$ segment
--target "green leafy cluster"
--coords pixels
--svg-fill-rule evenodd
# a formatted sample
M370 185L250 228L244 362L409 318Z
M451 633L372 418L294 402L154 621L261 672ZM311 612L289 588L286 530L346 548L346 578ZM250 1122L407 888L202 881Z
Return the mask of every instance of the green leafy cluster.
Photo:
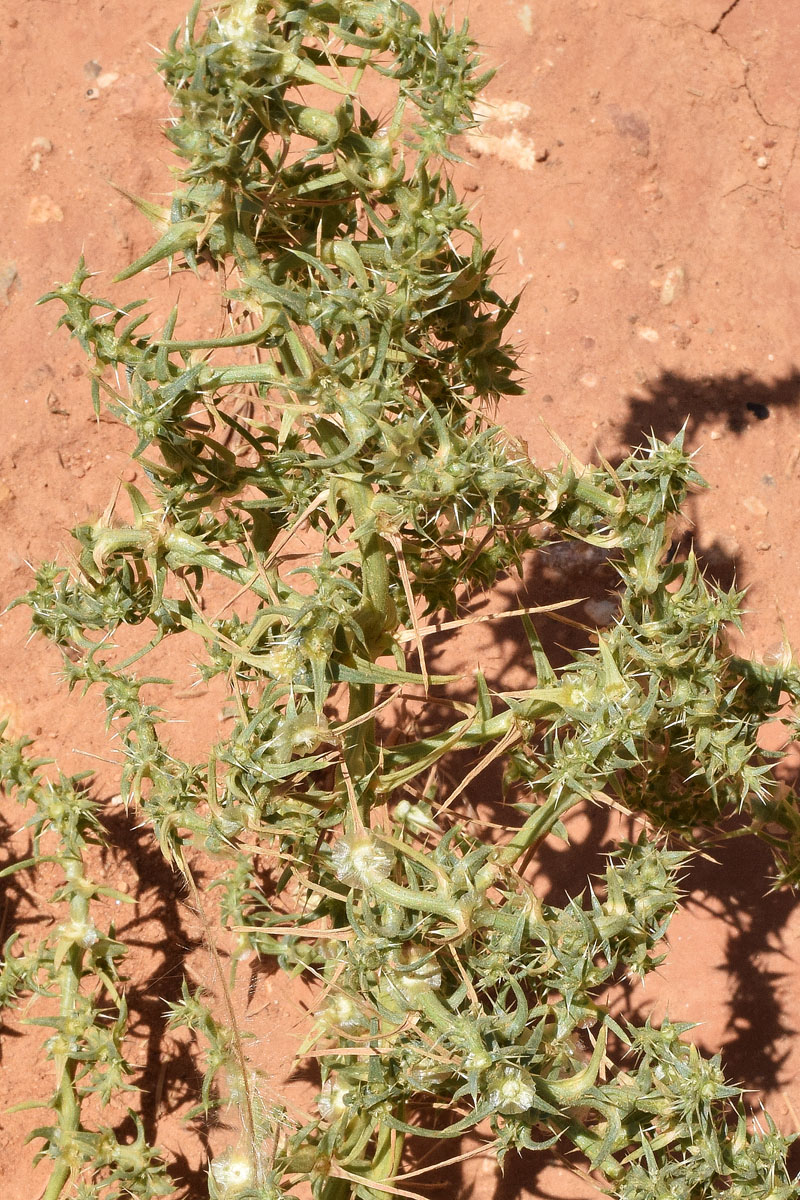
M738 620L740 596L711 586L693 559L671 560L671 525L699 478L682 441L652 441L616 466L539 468L490 418L493 401L520 392L506 330L516 308L491 288L492 258L447 175L450 139L470 127L475 99L486 82L467 32L394 0L232 0L200 27L197 4L160 63L177 112L169 134L183 162L170 210L139 202L161 236L119 279L160 264L223 275L231 328L210 339L179 333L177 309L157 331L138 301L123 306L88 294L86 265L48 295L88 355L94 397L132 430L148 493L127 484L128 512L78 526L71 565L43 564L27 597L34 628L61 648L69 687L99 687L124 756L119 793L184 876L200 908L193 872L201 864L221 919L208 944L215 961L267 956L319 982L319 1008L305 1045L322 1068L316 1118L303 1125L267 1105L224 987L217 1001L186 983L169 1021L205 1043L205 1074L195 1114L231 1104L241 1115L242 1138L208 1165L211 1196L274 1198L305 1182L319 1200L373 1199L402 1184L416 1138L453 1139L487 1121L495 1152L575 1147L622 1200L671 1197L790 1200L787 1143L770 1121L749 1130L740 1090L681 1036L687 1027L625 1022L602 1002L612 984L643 976L660 961L688 847L729 831L759 834L773 849L779 883L800 879L800 820L796 798L776 780L758 732L800 688L793 662L767 667L730 654L724 629ZM57 856L68 880L53 898L70 916L38 949L6 943L0 993L7 1004L29 991L60 999L51 1052L59 1082L52 1127L36 1130L54 1164L47 1197L167 1194L160 1159L139 1134L131 1147L84 1126L83 1100L125 1089L125 1002L116 965L125 947L88 924L90 904L108 891L84 877L86 844L107 837L81 781L40 782L17 745L4 745L1 782L37 807L32 856L6 870L29 871ZM535 686L493 693L479 671L454 699L451 677L428 672L425 641L464 600L521 567L524 554L562 541L601 548L618 579L619 618L562 669L552 667L529 615L522 616ZM544 903L525 866L570 811L591 802L639 815L647 831L613 855L603 876L559 905ZM177 635L230 698L231 731L187 762L171 749L153 689L167 684L137 666ZM463 800L472 780L498 760L503 765L502 827L488 832ZM396 725L401 698L414 697L422 715ZM308 550L301 568L291 552L301 537ZM45 831L59 849L42 854Z

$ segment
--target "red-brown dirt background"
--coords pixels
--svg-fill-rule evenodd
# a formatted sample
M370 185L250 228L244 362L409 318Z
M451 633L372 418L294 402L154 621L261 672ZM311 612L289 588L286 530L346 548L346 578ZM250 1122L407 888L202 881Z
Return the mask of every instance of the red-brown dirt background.
M502 405L501 419L546 466L561 457L550 428L582 459L635 444L652 428L663 437L688 422L688 438L710 488L691 503L695 542L713 571L750 588L742 647L755 654L776 653L784 635L800 648L797 512L800 507L800 374L795 323L800 285L800 93L800 11L792 0L636 0L604 6L598 0L456 1L455 17L468 16L489 63L497 67L480 132L459 147L467 163L455 171L489 243L500 245L502 291L524 290L516 329L529 392ZM132 478L129 434L106 421L93 420L81 354L55 327L56 309L33 304L57 280L69 278L82 251L103 295L113 275L152 240L146 223L110 182L159 202L169 190L170 147L160 134L169 108L153 66L154 52L183 19L190 0L26 0L25 8L0 12L0 51L5 83L0 189L0 331L4 367L0 384L0 608L29 585L29 564L58 555L70 526L102 511L119 477ZM731 1076L751 1089L754 1110L763 1098L781 1129L800 1128L800 911L791 895L767 895L766 861L757 849L738 843L693 874L686 906L672 926L670 957L646 992L660 1014L702 1023L693 1034L705 1049L723 1048ZM27 638L28 612L16 608L0 623L0 708L66 771L87 769L107 749L98 702L64 695L53 650ZM142 847L133 856L148 882L140 897L132 963L160 996L157 963L167 938L192 940L192 915L164 916L159 900L174 884ZM502 1184L488 1161L470 1173L478 1197L591 1197L593 1186L557 1165L514 1173ZM52 1088L36 1027L4 1046L0 1109ZM279 1080L297 1043L298 1000L265 980L257 997L267 1061ZM22 1113L0 1119L0 1168L6 1200L33 1200L45 1176L28 1168L21 1141L38 1114ZM190 1138L169 1114L180 1107L180 1079L166 1077L143 1016L135 1058L158 1088L163 1144L188 1154ZM502 651L488 638L473 649L489 671ZM113 794L113 771L99 762L97 795ZM571 830L578 849L593 836L587 817ZM147 294L147 274L114 296ZM28 896L32 919L48 887ZM124 884L132 863L109 867Z

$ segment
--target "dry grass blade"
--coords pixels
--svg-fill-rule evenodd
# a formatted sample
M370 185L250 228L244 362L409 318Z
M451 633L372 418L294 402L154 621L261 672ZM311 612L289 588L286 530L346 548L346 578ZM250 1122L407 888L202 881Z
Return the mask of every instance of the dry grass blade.
M547 605L527 607L510 610L501 610L453 620L434 625L416 627L411 631L401 631L397 636L397 641L402 642L443 633L459 628L485 622L501 621L517 616L554 613L564 608L576 606L584 602L585 598L575 598Z

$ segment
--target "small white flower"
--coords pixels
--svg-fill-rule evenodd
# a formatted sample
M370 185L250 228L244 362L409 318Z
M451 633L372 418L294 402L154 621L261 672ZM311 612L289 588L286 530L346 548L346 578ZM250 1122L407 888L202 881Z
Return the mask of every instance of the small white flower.
M253 1167L249 1159L240 1152L227 1151L210 1163L210 1173L222 1197L232 1197L250 1185L253 1181Z
M219 32L226 41L248 44L254 42L259 27L258 0L234 0L225 16L217 17Z
M526 1112L535 1104L536 1092L532 1076L526 1070L508 1065L502 1068L501 1074L493 1080L494 1085L489 1093L489 1100L497 1112L508 1115Z
M390 875L392 863L390 858L370 832L363 830L358 833L345 836L334 843L331 854L334 870L338 879L347 886L369 888L386 879Z

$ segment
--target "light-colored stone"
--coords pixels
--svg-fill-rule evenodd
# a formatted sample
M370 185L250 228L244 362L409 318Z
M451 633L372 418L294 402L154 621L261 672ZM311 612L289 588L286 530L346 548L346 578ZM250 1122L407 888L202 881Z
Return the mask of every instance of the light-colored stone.
M754 496L747 496L742 501L743 506L751 515L762 517L768 515L769 510L767 505L758 497Z
M48 195L42 194L31 198L28 211L28 224L35 225L63 221L63 210Z
M660 290L660 303L666 306L671 304L683 295L686 289L686 276L685 269L681 266L676 266L668 269Z
M638 326L636 331L639 338L645 341L653 343L659 341L659 334L657 330L648 326Z
M0 304L7 307L10 302L10 295L13 288L18 284L19 280L16 264L12 262L9 262L4 264L0 264Z
M508 132L494 133L487 127L496 126L504 127L513 126L529 117L531 110L530 106L522 101L510 100L495 102L486 100L478 102L475 107L476 127L465 135L470 149L477 156L490 156L526 171L533 170L537 163L537 151L532 140L516 128L511 128Z

